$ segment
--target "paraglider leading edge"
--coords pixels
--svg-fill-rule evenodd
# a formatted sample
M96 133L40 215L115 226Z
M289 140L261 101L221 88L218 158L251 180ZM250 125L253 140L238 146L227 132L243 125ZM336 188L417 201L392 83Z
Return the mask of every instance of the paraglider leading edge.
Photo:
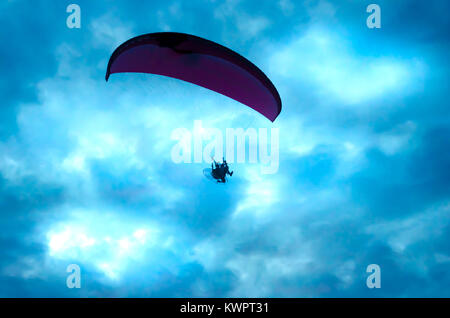
M171 32L159 32L141 35L133 38L121 44L112 54L109 60L105 78L107 82L110 75L115 72L111 70L112 65L121 54L133 48L148 44L157 46L163 48L169 48L173 51L182 55L187 54L200 54L204 56L211 56L229 62L245 71L260 82L270 93L275 102L276 109L273 109L270 116L260 109L255 108L254 105L245 104L256 110L272 121L274 121L281 111L282 105L281 99L278 92L273 84L267 76L255 65L247 59L239 54L215 42L196 36L183 33ZM181 50L180 45L183 45L185 48Z

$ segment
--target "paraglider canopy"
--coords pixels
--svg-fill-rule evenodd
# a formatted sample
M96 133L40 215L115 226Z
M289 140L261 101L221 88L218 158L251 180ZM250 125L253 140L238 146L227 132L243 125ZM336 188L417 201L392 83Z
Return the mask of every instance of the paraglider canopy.
M217 43L189 34L169 32L161 32L142 35L131 39L120 45L113 53L109 61L105 78L107 82L111 74L116 73L132 72L158 74L179 79L204 87L231 98L254 109L273 122L281 111L281 99L275 87L266 75L257 67L247 59L235 52Z

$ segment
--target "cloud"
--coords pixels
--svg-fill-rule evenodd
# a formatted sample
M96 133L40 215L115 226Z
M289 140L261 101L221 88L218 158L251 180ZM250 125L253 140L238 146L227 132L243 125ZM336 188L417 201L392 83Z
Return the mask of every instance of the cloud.
M345 40L327 31L312 28L299 38L286 45L273 55L271 64L273 73L278 73L282 76L298 82L312 82L316 87L322 96L329 94L347 104L357 104L400 91L405 92L415 88L418 80L422 80L423 64L418 60L405 61L389 57L368 58L356 55L346 45Z
M0 218L5 226L0 235L0 295L7 297L334 297L432 297L448 295L450 278L448 271L450 230L448 216L449 170L449 137L444 68L438 52L446 39L428 27L421 36L433 35L433 42L410 41L407 37L388 43L383 33L369 37L352 23L362 18L352 4L282 2L258 4L243 1L174 3L169 6L152 2L139 8L120 1L109 7L102 2L82 4L82 12L92 12L81 30L58 29L52 24L64 6L42 11L49 23L31 20L43 36L40 41L14 20L6 19L4 30L12 30L11 49L0 52L12 64L0 90L5 104L0 143ZM283 98L283 111L275 123L267 123L250 109L223 96L191 84L164 77L139 74L117 74L106 84L103 76L109 54L121 41L154 28L188 31L228 44L254 61L270 76ZM174 164L171 160L172 130L181 127L191 129L196 119L202 119L204 127L276 127L280 129L280 163L277 175L262 175L257 164L233 164L234 175L226 186L217 185L202 177L203 164ZM382 289L370 291L365 284L367 264L378 263L382 270ZM65 285L67 264L80 264L83 277L81 290L69 290ZM391 24L390 36L404 32L399 25ZM404 14L401 5L384 3L398 14ZM11 3L11 10L27 12L20 2ZM390 25L388 15L382 25Z
M246 38L253 38L257 36L271 25L270 20L264 16L250 15L241 10L239 1L228 0L214 10L214 16L218 19L225 21L231 19L235 22L235 25L241 37Z
M107 14L91 21L89 28L93 33L93 40L92 42L94 46L98 46L103 45L109 49L112 50L122 43L128 39L132 37L132 26L123 24L121 20L115 17L111 14L107 13Z

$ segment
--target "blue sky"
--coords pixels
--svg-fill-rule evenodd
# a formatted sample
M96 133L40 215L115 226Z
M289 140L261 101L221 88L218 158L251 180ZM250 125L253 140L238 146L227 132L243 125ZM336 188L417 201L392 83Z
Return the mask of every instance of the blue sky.
M0 297L450 297L450 135L448 99L449 76L449 4L445 1L377 1L381 8L382 29L368 29L365 24L368 1L188 1L76 1L81 8L81 29L66 28L66 7L70 2L9 0L0 4L2 50L0 60L4 75L0 80L0 213L3 229L0 233ZM107 62L114 48L133 36L162 30L190 33L221 43L250 59L270 77L283 98L283 111L273 124L252 110L219 94L173 79L142 74L114 75L107 84L104 79ZM170 157L172 130L179 127L191 128L198 118L205 126L224 127L278 127L280 132L278 173L262 174L257 164L233 164L235 173L227 185L217 185L204 178L201 171L209 164L174 164ZM82 268L81 289L66 288L66 267L73 262ZM381 289L366 288L367 265L381 265Z

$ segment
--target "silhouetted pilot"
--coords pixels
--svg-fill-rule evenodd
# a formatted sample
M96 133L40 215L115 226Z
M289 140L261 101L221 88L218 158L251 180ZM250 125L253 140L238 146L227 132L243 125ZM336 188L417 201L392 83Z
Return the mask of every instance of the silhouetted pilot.
M223 163L217 163L213 158L213 163L211 164L212 172L212 176L219 182L225 183L226 182L226 178L225 178L227 174L231 176L232 176L233 172L230 172L229 169L228 164L227 164L225 159L223 157Z
M223 157L223 162L222 166L224 167L225 174L229 174L227 175L231 176L233 175L233 171L230 172L229 169L229 167L225 159Z

